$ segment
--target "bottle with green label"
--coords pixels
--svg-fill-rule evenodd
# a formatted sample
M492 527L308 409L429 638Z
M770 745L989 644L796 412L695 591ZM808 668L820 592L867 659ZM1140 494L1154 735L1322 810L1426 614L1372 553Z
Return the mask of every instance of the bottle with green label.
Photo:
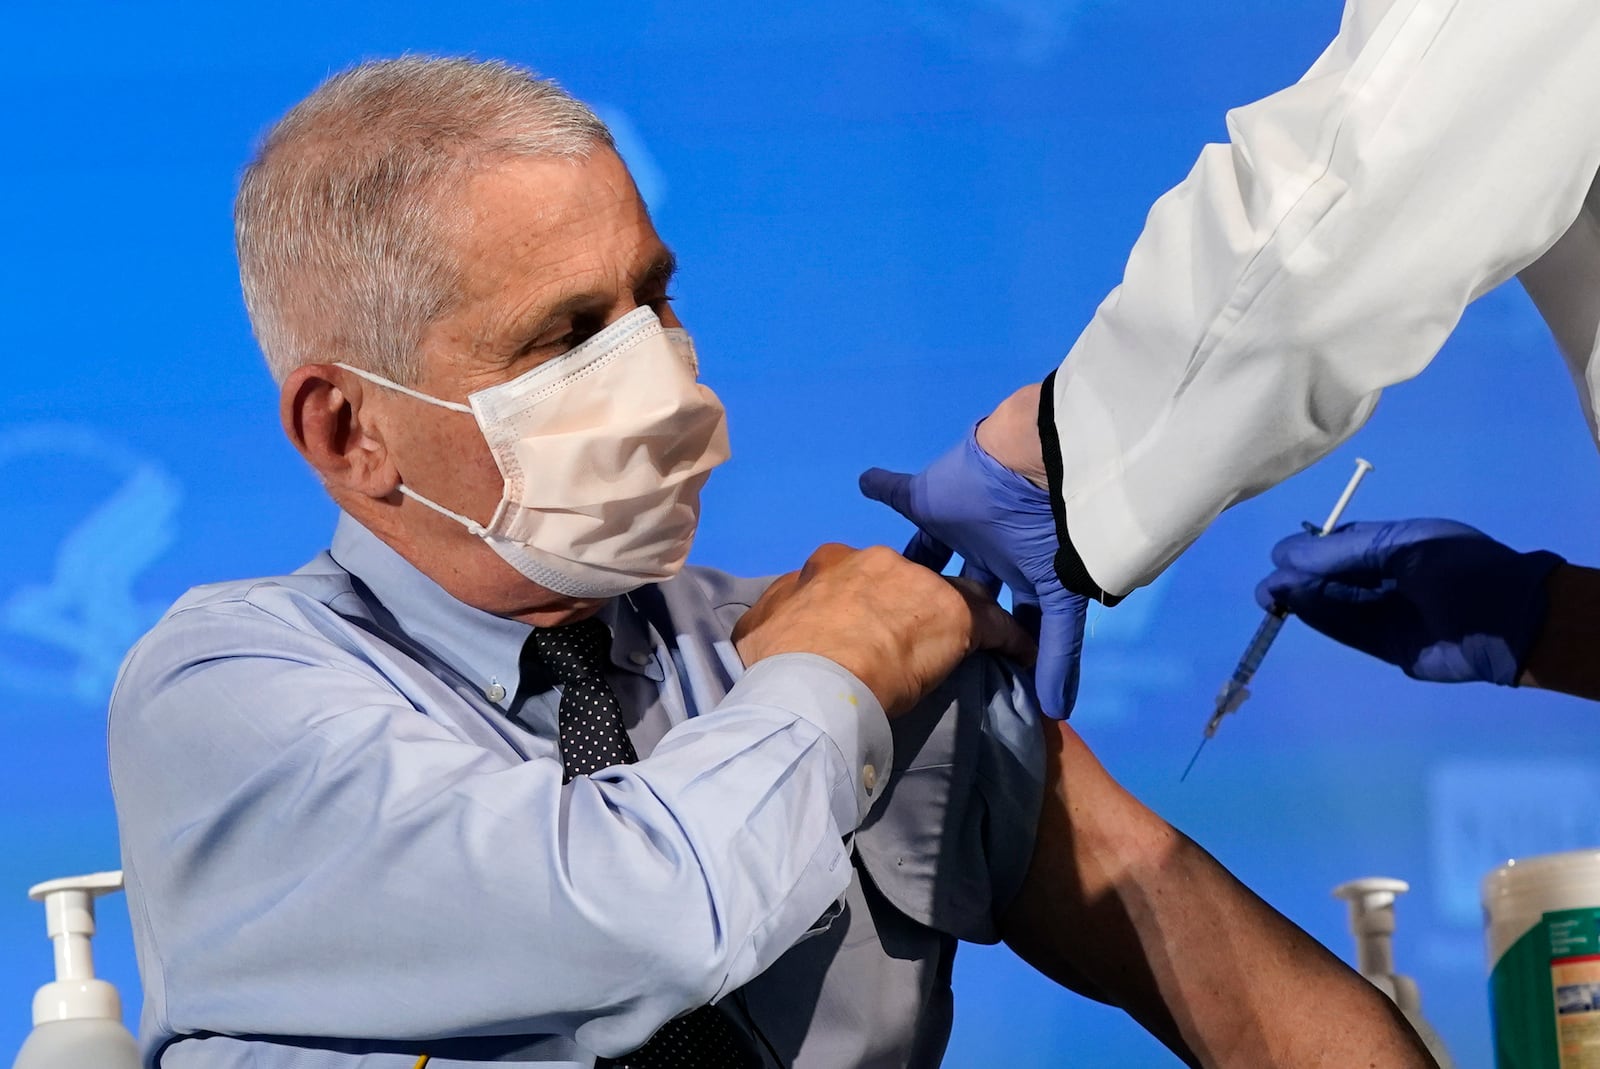
M1600 1069L1600 850L1586 850L1511 861L1491 872L1482 883L1490 977L1489 990L1497 1069Z

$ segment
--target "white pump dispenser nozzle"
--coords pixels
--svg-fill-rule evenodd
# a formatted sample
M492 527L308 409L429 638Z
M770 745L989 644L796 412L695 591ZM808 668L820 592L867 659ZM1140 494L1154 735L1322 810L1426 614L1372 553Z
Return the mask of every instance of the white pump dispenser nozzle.
M48 933L54 944L56 980L39 988L33 1001L33 1030L18 1055L13 1069L61 1069L92 1066L102 1069L136 1069L140 1064L136 1044L121 1021L121 1000L113 984L95 977L90 940L95 931L94 898L122 888L122 872L113 871L47 881L30 888L29 897L45 904Z
M1396 975L1392 942L1395 925L1394 903L1398 896L1409 891L1409 883L1397 879L1374 877L1351 881L1335 888L1332 894L1348 903L1351 929L1356 941L1358 971L1393 1000L1408 1015L1420 1007L1404 1004L1394 982Z
M1396 927L1394 905L1398 896L1409 891L1409 884L1399 879L1372 877L1351 881L1336 887L1332 894L1348 902L1350 923L1357 944L1357 971L1394 1002L1417 1032L1441 1069L1449 1069L1453 1064L1442 1042L1422 1014L1419 989L1413 979L1396 972L1392 938Z

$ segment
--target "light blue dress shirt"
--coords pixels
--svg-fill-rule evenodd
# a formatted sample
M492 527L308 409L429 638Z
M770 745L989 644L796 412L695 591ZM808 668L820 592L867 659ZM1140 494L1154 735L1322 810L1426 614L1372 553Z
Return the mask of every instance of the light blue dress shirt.
M994 940L994 917L1020 885L1030 854L1044 773L1036 715L1017 680L996 661L973 657L913 713L890 724L863 684L826 658L785 654L744 670L728 635L765 584L699 568L607 604L602 616L614 633L611 676L641 761L561 785L555 689L538 689L519 703L518 655L530 628L458 602L347 516L328 551L292 575L197 588L183 597L128 656L110 705L110 753L128 894L145 996L141 1036L148 1063L172 1069L407 1069L426 1051L433 1069L488 1063L575 1068L636 1048L667 1019L716 1000L753 1036L772 1066L824 1069L937 1064L949 1032L951 963L957 939Z

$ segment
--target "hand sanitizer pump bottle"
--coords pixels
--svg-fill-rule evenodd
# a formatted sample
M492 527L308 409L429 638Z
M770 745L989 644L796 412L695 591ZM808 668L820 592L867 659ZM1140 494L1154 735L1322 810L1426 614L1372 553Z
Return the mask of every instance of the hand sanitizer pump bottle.
M45 904L48 933L54 944L56 980L39 988L33 1002L33 1029L16 1058L13 1069L139 1069L141 1064L135 1040L121 1021L121 999L112 983L95 978L90 941L95 930L94 898L122 888L122 872L105 872L44 882L30 889L30 897Z
M1440 1069L1453 1069L1453 1063L1441 1040L1422 1015L1419 990L1414 980L1395 971L1392 938L1395 928L1394 904L1397 897L1410 889L1406 882L1396 879L1374 877L1352 881L1335 888L1332 894L1348 902L1351 927L1357 943L1357 970L1395 1003L1422 1040Z

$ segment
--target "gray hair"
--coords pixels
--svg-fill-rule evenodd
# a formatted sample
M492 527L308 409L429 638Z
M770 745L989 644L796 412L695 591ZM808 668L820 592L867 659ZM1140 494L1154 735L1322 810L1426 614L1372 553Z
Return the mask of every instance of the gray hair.
M443 248L460 213L447 196L477 169L509 157L584 158L597 146L615 149L609 130L591 110L555 84L525 69L499 61L411 56L362 64L329 79L267 131L255 157L245 169L235 204L235 234L244 297L256 338L278 383L302 363L344 361L402 383L416 382L420 372L419 342L425 329L459 301L459 269Z

